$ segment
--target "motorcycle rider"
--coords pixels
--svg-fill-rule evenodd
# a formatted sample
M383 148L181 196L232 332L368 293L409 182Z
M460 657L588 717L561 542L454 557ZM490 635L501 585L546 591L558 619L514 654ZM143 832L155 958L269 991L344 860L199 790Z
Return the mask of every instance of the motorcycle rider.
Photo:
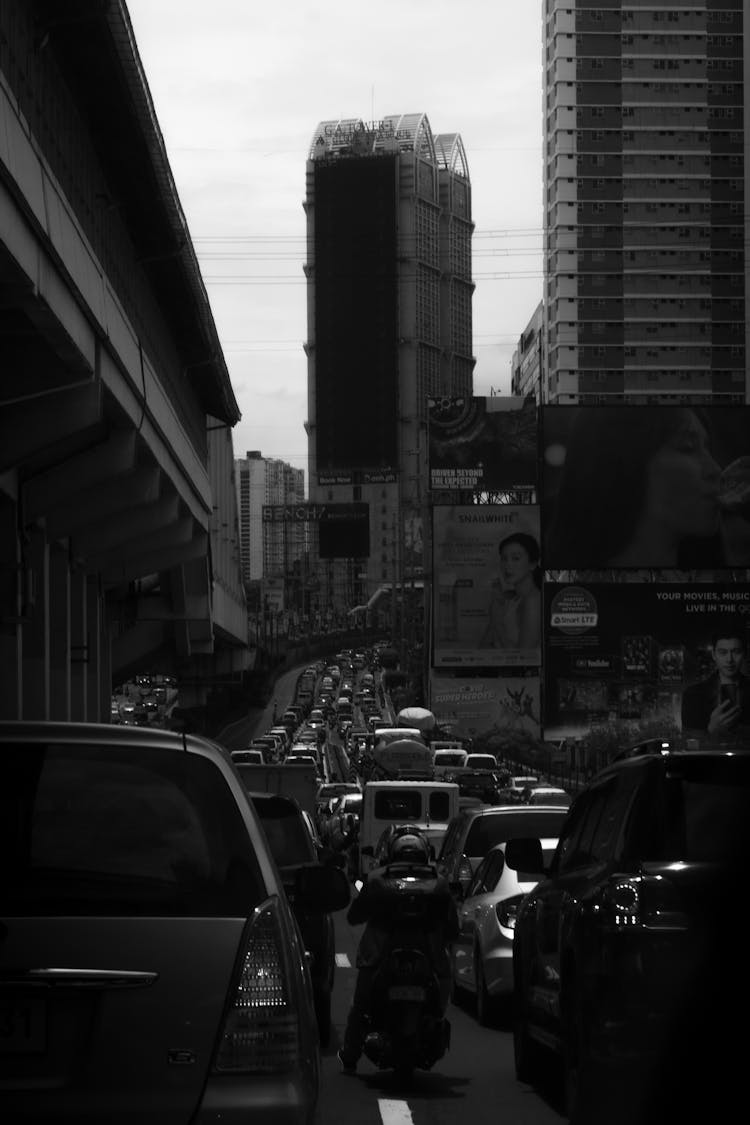
M351 902L346 919L352 924L367 923L357 950L358 976L345 1030L343 1044L338 1054L344 1074L354 1074L363 1049L375 975L398 924L398 871L416 873L432 882L425 916L421 917L414 933L414 939L418 945L426 944L440 987L441 1015L447 1009L451 988L451 976L448 946L459 934L457 910L446 879L438 874L430 859L430 849L428 841L417 827L410 826L393 840L386 865L371 871L359 895ZM403 923L399 929L399 936L403 938Z

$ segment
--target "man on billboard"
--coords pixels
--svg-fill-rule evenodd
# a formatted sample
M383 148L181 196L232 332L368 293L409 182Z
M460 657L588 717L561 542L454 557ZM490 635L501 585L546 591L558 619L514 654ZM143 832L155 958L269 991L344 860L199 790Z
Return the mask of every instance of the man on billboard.
M681 714L683 731L704 731L715 736L736 734L740 728L747 727L750 734L750 680L744 673L744 667L747 643L743 629L730 626L714 634L711 651L715 670L709 677L685 689L682 696Z

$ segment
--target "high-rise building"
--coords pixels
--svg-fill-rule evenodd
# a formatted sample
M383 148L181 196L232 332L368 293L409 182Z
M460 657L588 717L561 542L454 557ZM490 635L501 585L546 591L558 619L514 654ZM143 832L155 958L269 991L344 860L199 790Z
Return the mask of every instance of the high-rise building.
M743 0L545 0L545 369L543 400L553 402L674 401L685 393L721 404L746 401L746 245Z
M370 510L370 558L326 563L327 587L334 571L342 574L331 596L341 604L373 596L382 583L397 584L405 579L407 530L422 512L427 448L427 398L473 394L471 242L471 187L465 152L459 134L434 135L424 113L366 122L356 119L324 121L314 131L306 169L308 316L308 437L309 493L311 502L367 502Z
M290 521L263 523L263 505L297 505L304 502L304 471L277 459L263 457L259 451L248 451L245 457L235 460L235 476L239 517L240 546L243 578L246 584L267 579L288 579L302 559L305 547L304 524Z

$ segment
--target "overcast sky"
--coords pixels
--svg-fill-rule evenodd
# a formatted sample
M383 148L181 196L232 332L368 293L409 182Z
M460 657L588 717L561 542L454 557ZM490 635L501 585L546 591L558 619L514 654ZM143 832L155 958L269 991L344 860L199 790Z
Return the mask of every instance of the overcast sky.
M355 0L276 0L126 0L180 198L200 264L242 419L232 432L236 457L251 449L307 469L306 357L301 347L307 335L305 284L305 163L316 125L325 120L354 117L370 120L393 114L426 113L433 133L459 132L464 143L472 186L473 237L475 394L510 393L510 362L514 348L542 296L542 91L541 0L380 0L377 4Z

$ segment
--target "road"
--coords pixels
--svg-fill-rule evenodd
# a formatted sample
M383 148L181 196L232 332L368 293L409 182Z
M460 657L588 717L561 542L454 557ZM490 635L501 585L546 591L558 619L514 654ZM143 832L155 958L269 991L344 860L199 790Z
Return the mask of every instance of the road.
M458 1125L559 1125L567 1119L560 1111L553 1078L548 1091L539 1091L516 1081L514 1073L512 1031L508 1019L488 1028L480 1027L475 1017L472 999L456 997L448 1012L452 1029L451 1048L431 1072L417 1072L409 1090L399 1089L389 1071L379 1072L366 1058L361 1060L356 1078L341 1074L337 1056L356 979L356 947L363 928L349 926L343 911L335 916L337 964L332 1007L333 1031L329 1047L321 1049L322 1077L319 1119L322 1125L341 1122L350 1125ZM272 726L274 698L266 706L222 731L220 741L232 750L248 744L252 736ZM283 674L275 685L274 696L281 710L292 700L300 668Z

